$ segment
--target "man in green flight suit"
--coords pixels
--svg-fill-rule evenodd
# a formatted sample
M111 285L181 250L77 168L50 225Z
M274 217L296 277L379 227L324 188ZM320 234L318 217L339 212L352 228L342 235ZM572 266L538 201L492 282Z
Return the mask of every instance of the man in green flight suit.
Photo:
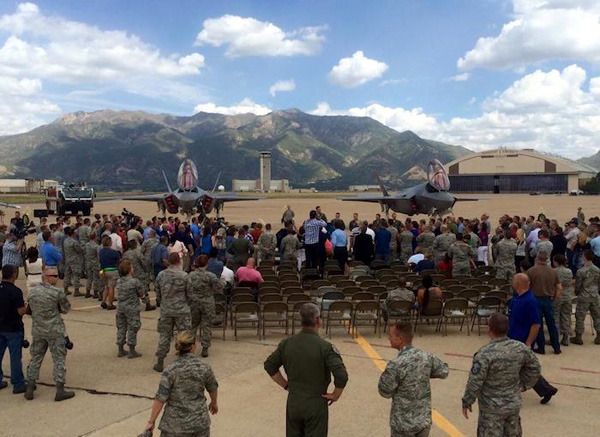
M339 399L348 381L348 375L340 354L333 345L318 335L321 324L320 311L316 304L308 303L301 307L300 312L302 331L294 336L282 340L275 351L267 358L264 364L265 370L278 385L289 392L288 396L286 416L286 437L326 437L328 430L328 406ZM331 393L327 392L332 374L334 381L334 389ZM280 371L281 365L285 369L287 380Z

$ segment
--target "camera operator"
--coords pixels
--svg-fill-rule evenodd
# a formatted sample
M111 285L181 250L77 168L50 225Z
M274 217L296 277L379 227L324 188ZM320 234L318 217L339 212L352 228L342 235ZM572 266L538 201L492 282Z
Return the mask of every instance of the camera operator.
M7 238L3 246L2 255L2 266L8 265L12 265L18 268L22 266L22 255L21 257L24 242L24 238L22 235L18 236L15 230L7 235Z
M22 367L22 350L24 338L24 326L22 321L22 317L25 313L26 309L23 298L22 290L15 286L15 282L18 276L18 267L8 264L2 267L2 281L0 284L0 367L3 359L5 350L8 348L10 357L11 379L11 383L13 387L13 394L25 393L25 382ZM0 369L0 389L6 388L8 384L3 381L3 374L1 366Z

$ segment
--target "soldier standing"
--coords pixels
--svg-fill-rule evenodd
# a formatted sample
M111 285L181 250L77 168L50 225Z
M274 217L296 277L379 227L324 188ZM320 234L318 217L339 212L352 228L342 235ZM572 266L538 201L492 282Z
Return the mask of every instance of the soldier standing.
M119 297L116 316L118 356L122 357L126 355L131 359L141 357L141 355L135 349L137 342L137 333L141 327L140 310L140 300L144 295L144 288L142 283L132 275L134 271L130 260L124 259L119 263L119 271L120 277L117 281L116 286L117 293ZM127 354L124 348L126 342L129 348L129 353Z
M600 345L600 297L599 293L600 273L600 269L593 264L593 252L589 249L584 251L584 266L577 271L575 289L577 296L575 337L570 339L572 343L579 345L583 344L582 336L584 331L584 323L588 310L592 318L596 335L594 342L596 345Z
M208 262L208 257L204 254L195 259L195 270L190 273L187 278L187 286L190 302L192 331L196 336L200 327L200 336L202 349L201 353L202 357L208 357L208 350L211 345L212 328L212 324L215 317L215 303L214 294L223 291L223 285L216 275L206 270Z
M67 227L64 229L65 239L63 244L65 265L64 282L64 288L65 294L69 295L68 286L73 285L74 289L74 297L84 296L79 291L81 285L80 281L82 273L84 253L81 245L74 237L73 228Z
M432 246L436 267L438 263L443 261L447 253L449 248L452 244L456 242L456 236L452 233L450 231L447 225L442 225L441 228L442 233L435 238Z
M146 259L143 256L136 240L130 240L128 243L128 250L123 255L122 259L126 259L130 261L133 269L133 277L137 279L140 282L144 292L143 299L145 306L145 311L151 311L156 309L156 307L150 303L149 292L150 279L149 281L150 271L147 267Z
M566 257L562 254L558 254L553 257L555 268L562 286L563 290L558 301L554 301L554 308L555 314L554 318L559 332L562 335L561 340L561 344L565 346L569 346L569 340L571 333L571 318L572 312L573 286L574 284L572 271L566 265Z
M430 378L437 378L445 379L449 372L448 365L435 356L412 346L413 330L411 324L398 322L389 329L389 339L391 347L399 351L398 355L388 363L379 380L378 387L379 394L383 397L392 399L392 404L390 416L391 437L428 437L431 426L431 397Z
M405 228L399 235L400 245L400 259L402 263L407 263L408 259L413 255L413 245L414 235L409 229Z
M266 231L260 235L258 239L257 246L257 265L260 265L261 262L265 260L273 260L275 255L275 251L277 246L277 242L276 237L272 232L272 228L270 223L267 223L265 227Z
M521 391L533 387L540 377L540 364L531 349L521 342L507 338L508 320L506 316L497 313L490 316L489 321L489 334L491 342L479 350L475 355L466 388L462 400L463 414L468 420L468 412L472 411L472 405L477 398L479 402L479 415L477 433L477 437L485 437L522 436L520 412L522 402Z
M98 257L98 253L100 248L96 241L97 239L97 234L93 232L89 236L89 240L84 247L84 254L86 273L86 292L85 297L87 298L91 297L90 291L93 289L93 297L102 300L102 289L103 287L101 282L99 273L100 269L100 265Z
M210 436L210 417L208 413L217 414L218 410L217 398L218 394L218 384L211 368L195 355L196 347L194 334L188 331L178 333L175 346L179 356L172 364L165 369L161 376L160 383L152 407L150 418L144 430L151 432L154 428L156 420L164 406L164 411L159 426L162 436ZM205 390L209 394L210 402L207 409Z
M510 231L506 231L503 238L496 244L494 244L492 250L495 261L496 273L496 278L510 280L515 273L515 258L518 247L516 241L511 238Z
M187 275L182 269L182 262L178 253L171 253L168 257L168 261L169 267L159 273L156 279L155 287L157 299L157 303L160 308L160 317L158 321L157 328L159 335L159 341L156 354L157 361L153 368L156 372L162 372L164 367L164 359L169 351L174 329L180 332L184 330L189 330L191 326L191 318L187 286Z
M457 241L450 246L448 250L448 255L452 260L452 276L471 276L471 271L470 267L472 263L472 259L475 255L474 249L464 242L462 234L457 234Z
M77 232L77 238L81 246L85 251L85 245L89 242L90 236L92 232L90 225L90 218L85 218L82 225L78 227ZM86 260L85 255L82 260L82 273L87 279L87 273Z
M65 360L67 352L65 338L65 327L61 315L67 313L71 307L64 291L54 286L58 280L58 270L54 267L46 267L43 272L42 283L31 288L29 292L28 307L27 312L32 316L32 329L31 360L28 368L27 387L24 399L32 400L41 365L47 350L49 349L53 360L53 374L56 385L55 401L62 401L74 397L76 393L64 390L66 371Z
M264 369L280 387L288 391L286 422L286 437L302 436L325 437L328 431L328 406L339 399L348 381L348 375L340 354L333 345L320 337L318 331L321 324L319 309L314 303L307 303L300 308L302 332L281 341L276 350L265 360ZM332 374L334 379L334 391L327 393ZM286 370L287 380L280 371L281 365Z

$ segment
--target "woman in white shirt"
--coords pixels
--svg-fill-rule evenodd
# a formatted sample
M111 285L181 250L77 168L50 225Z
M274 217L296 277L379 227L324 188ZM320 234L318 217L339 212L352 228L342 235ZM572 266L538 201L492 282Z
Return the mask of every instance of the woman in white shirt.
M29 290L34 286L40 284L42 281L42 268L43 270L42 260L39 256L38 250L34 247L28 247L26 254L27 258L25 264L25 272L27 280L26 282Z

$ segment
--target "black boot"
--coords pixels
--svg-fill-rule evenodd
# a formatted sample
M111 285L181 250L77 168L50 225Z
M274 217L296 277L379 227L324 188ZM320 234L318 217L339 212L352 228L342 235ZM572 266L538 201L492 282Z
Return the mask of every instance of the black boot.
M32 381L28 381L27 384L26 391L24 396L26 400L33 400L34 398L35 383Z
M157 358L157 362L156 363L153 367L153 371L154 370L159 373L163 371L164 367L164 358Z
M208 347L203 347L201 352L201 356L204 357L208 357L209 353L208 355Z
M55 401L59 402L60 401L66 400L74 397L75 393L71 391L65 391L64 387L64 383L57 383L56 386L56 390Z
M128 359L132 359L137 358L143 356L135 350L135 346L129 346L129 348Z
M124 345L118 345L118 357L123 357L127 355L127 353L124 349Z

